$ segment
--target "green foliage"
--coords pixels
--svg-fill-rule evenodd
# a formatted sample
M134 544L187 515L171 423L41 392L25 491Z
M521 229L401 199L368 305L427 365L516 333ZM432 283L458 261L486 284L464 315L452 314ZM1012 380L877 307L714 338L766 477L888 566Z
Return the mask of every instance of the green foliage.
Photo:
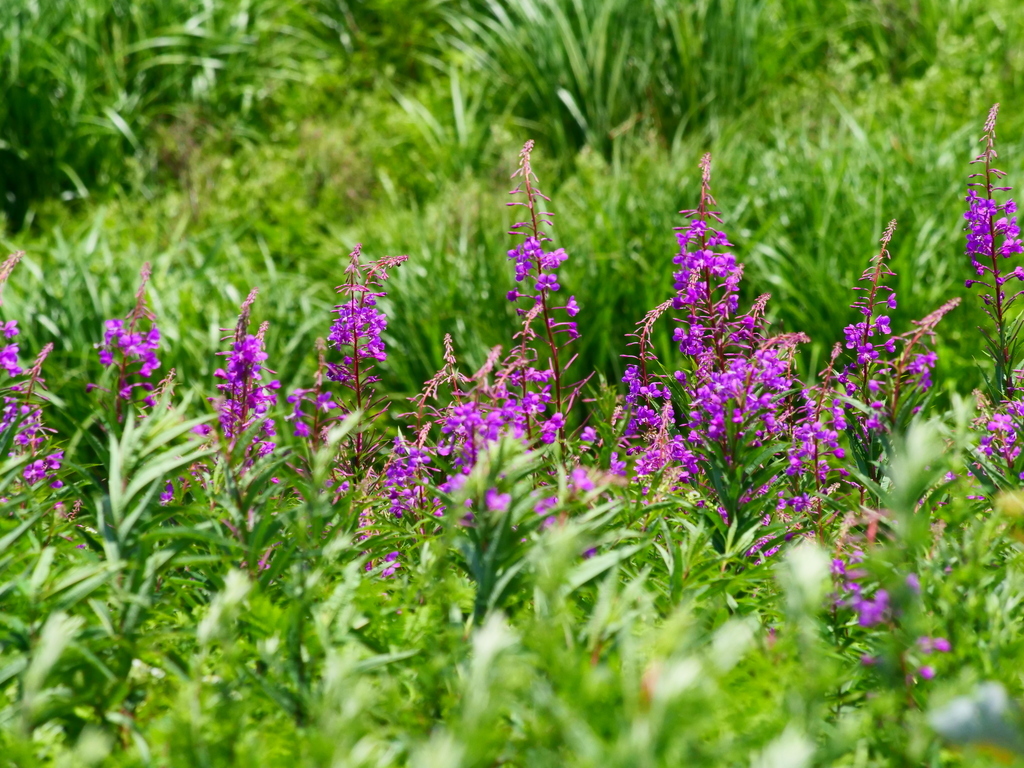
M88 196L92 190L132 176L132 165L148 166L152 159L151 139L154 128L182 119L226 119L236 130L243 127L284 80L297 78L302 72L290 53L303 41L288 23L290 3L242 0L150 2L42 0L14 0L0 8L0 70L3 82L0 115L0 175L8 224L19 228L36 200L63 193L66 199Z
M393 578L380 579L380 556L392 546L385 528L364 541L353 540L351 510L320 493L327 461L316 459L312 476L278 463L272 472L299 495L266 494L267 472L249 472L245 519L230 527L217 519L238 514L227 494L185 507L157 504L151 488L194 456L184 436L192 425L170 411L111 433L105 471L113 480L74 516L48 502L12 501L0 525L0 739L7 764L256 765L542 765L989 765L979 750L1018 751L1021 734L1004 688L974 687L979 680L1002 680L1019 696L1015 675L1024 653L1017 613L1024 591L1017 497L984 514L955 496L931 512L932 528L904 524L923 514L900 506L959 460L936 442L935 425L915 425L892 475L887 543L868 550L865 585L885 586L893 594L894 616L885 626L866 628L834 601L829 555L810 541L760 565L745 554L747 544L723 553L710 546L710 532L676 504L637 505L606 487L584 496L561 490L554 523L539 527L517 512L524 457L511 443L499 443L455 497L472 499L478 519L487 514L477 494L496 481L511 490L512 502L491 528L439 527L434 535L412 520L417 545ZM921 655L921 636L949 638L952 653ZM907 668L928 661L938 669L932 682ZM269 569L253 560L271 540L274 552ZM966 752L949 752L929 722Z

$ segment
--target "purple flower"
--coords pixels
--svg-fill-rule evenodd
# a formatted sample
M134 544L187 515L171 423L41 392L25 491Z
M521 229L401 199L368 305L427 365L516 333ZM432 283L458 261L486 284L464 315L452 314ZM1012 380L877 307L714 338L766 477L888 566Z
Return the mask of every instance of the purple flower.
M979 444L980 451L990 457L998 457L1003 459L1008 465L1012 465L1021 452L1021 447L1018 443L1015 420L1009 413L995 413L985 425L986 432L982 435Z
M485 503L488 510L492 512L503 512L507 511L511 502L511 495L507 493L501 493L495 488L490 488L485 495Z
M586 469L582 467L577 467L571 472L570 479L571 486L578 492L584 493L595 490L595 485Z
M579 313L580 309L576 301L574 296L570 296L565 308L568 315L574 317Z
M6 371L9 376L14 377L19 376L23 373L23 369L18 365L18 360L19 344L8 344L0 348L0 366Z
M930 680L934 678L936 673L933 667L927 665L923 665L919 670L921 677L927 680Z
M328 338L329 343L344 353L343 364L328 363L328 378L350 386L354 386L356 370L361 361L383 362L386 358L385 345L381 335L387 326L387 316L376 307L376 299L385 295L381 292L363 292L334 309L338 315L331 328ZM377 378L362 376L363 383L373 383Z
M214 375L224 381L216 387L224 396L220 409L220 424L226 438L236 438L258 423L260 427L252 440L259 456L265 456L277 446L271 440L276 434L274 421L267 417L268 410L276 403L276 391L281 385L276 379L263 385L264 362L267 358L261 337L245 334L233 343L231 351L219 353L228 357L225 367L217 369Z
M932 384L931 375L931 371L934 367L937 361L937 354L929 350L915 356L913 358L907 367L907 373L918 376L917 385L920 390L924 391L930 388Z
M609 470L611 474L618 476L625 476L627 464L625 461L619 459L619 453L613 451L610 455L610 463Z
M947 639L943 638L931 638L926 636L918 638L918 645L923 653L928 654L934 651L942 653L946 653L951 651L951 645Z
M889 608L889 593L883 589L878 589L872 599L859 598L855 600L853 607L858 614L858 624L863 627L871 627L884 621Z
M515 282L522 282L529 274L533 268L535 263L539 266L540 258L543 252L539 240L535 237L528 237L521 245L508 251L508 259L515 261Z
M398 560L401 553L394 551L385 556L384 561L387 565L381 572L381 576L384 578L389 578L393 576L401 566Z
M545 514L557 505L558 500L557 496L542 497L536 504L534 508L536 513L539 515Z
M542 292L545 291L558 291L560 287L559 283L557 281L557 274L542 273L538 278L535 285L535 290Z
M410 445L399 436L395 438L392 456L385 469L385 485L390 503L390 511L396 517L401 517L415 505L421 494L422 478L421 471L431 460L427 451Z
M1010 188L1001 184L1006 173L993 166L997 158L995 128L999 105L995 104L990 111L984 127L984 150L972 161L972 165L981 165L979 172L971 174L966 197L967 209L964 214L966 241L965 252L979 280L966 280L966 286L981 285L987 290L982 296L988 315L995 327L988 336L997 340L992 351L997 367L997 378L1006 397L1012 396L1015 388L1013 349L1016 343L1017 333L1009 328L1010 309L1020 295L1016 290L1008 296L1003 286L1010 277L1018 277L1021 273L1015 268L1005 275L1002 260L1012 255L1024 252L1016 215L1016 205L1011 198L1000 204L996 199L996 192L1008 192Z
M160 364L156 354L161 337L159 329L153 324L146 332L134 330L134 324L130 324L126 329L124 321L117 319L112 319L105 322L104 341L100 348L100 361L105 365L113 364L116 352L124 358L126 364L139 363L138 375L147 379Z
M333 396L330 392L311 389L296 389L286 398L286 402L293 406L290 414L286 417L286 421L291 421L294 425L293 436L309 439L313 431L307 420L309 416L304 409L305 404L311 405L313 411L314 427L317 423L317 416L321 413L328 413L332 410L341 407L333 400Z
M930 374L937 360L935 353L924 347L941 318L959 304L959 298L950 300L921 320L915 322L916 330L902 336L893 336L889 316L881 313L897 304L892 290L884 281L894 274L889 267L889 244L896 228L896 221L891 221L881 239L881 247L861 276L859 285L853 288L859 294L852 306L863 319L844 328L845 348L853 352L853 361L838 373L838 382L844 387L846 398L868 405L871 410L867 413L851 404L846 405L854 439L862 449L876 454L878 442L874 434L891 428L891 421L900 410L902 397L914 391L923 392L932 385ZM903 346L897 355L897 341Z
M550 419L541 423L541 441L547 444L555 443L559 433L565 427L565 417L560 413L554 413Z
M23 477L28 483L33 484L52 478L55 473L60 470L64 455L64 451L58 451L43 458L34 460L27 465L23 471ZM51 487L58 488L62 487L63 483L59 480L55 480L51 483Z
M136 293L136 303L125 319L110 319L104 322L103 341L97 345L99 361L104 367L117 366L118 374L115 393L119 400L130 401L136 388L140 388L147 393L153 391L153 384L143 381L131 381L132 376L148 380L161 365L157 355L161 339L161 333L155 322L155 317L146 304L145 291L150 275L150 266L147 262L142 268L140 285ZM153 406L152 398L148 394L143 397L143 403L147 406ZM117 413L120 419L120 402ZM133 372L132 366L138 366Z

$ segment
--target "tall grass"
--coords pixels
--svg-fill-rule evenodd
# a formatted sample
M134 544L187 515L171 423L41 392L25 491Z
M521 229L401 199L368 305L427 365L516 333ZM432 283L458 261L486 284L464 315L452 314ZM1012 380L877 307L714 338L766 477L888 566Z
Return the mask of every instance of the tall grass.
M56 338L59 347L83 362L104 318L118 314L112 303L146 258L155 261L154 291L174 321L169 329L202 327L173 363L189 378L208 377L218 328L253 284L274 297L272 329L284 322L307 341L326 331L315 309L329 306L348 250L361 241L369 255L408 253L411 261L392 280L389 340L402 354L391 357L384 375L389 390L410 395L441 365L443 334L450 333L471 366L481 364L492 345L503 343L516 318L498 298L507 291L505 184L501 179L471 176L444 185L436 199L418 204L388 201L358 148L342 140L325 148L311 137L294 150L253 148L238 153L230 170L219 165L196 174L198 213L188 196L167 195L149 203L127 200L88 220L40 237L16 237L8 244L29 250L28 263L38 264L38 280L10 295L20 317L36 317L34 347ZM899 323L925 315L942 297L962 293L963 262L960 226L963 160L971 154L970 102L951 106L941 119L921 118L913 98L943 98L936 87L919 96L909 93L863 101L832 95L819 96L810 115L799 100L762 125L737 128L711 145L723 177L719 193L725 219L747 267L747 300L765 291L773 293L772 319L782 330L811 332L815 344L801 363L814 371L854 313L836 294L855 283L875 235L890 218L900 222L891 249L900 284ZM607 161L594 151L578 156L576 172L561 180L551 198L558 217L554 233L574 254L563 275L566 290L576 295L592 328L579 342L580 362L614 380L623 370L620 341L647 310L671 295L673 231L695 178L692 163L704 141L689 140L675 153L652 146L636 146L627 165ZM976 378L971 330L980 321L980 310L969 301L943 336L942 364L949 375ZM314 362L307 346L271 331L270 363L288 371ZM1008 119L1003 133L1010 171L1019 169L1015 124ZM357 184L382 198L363 202L346 195ZM540 164L541 177L555 178L554 169ZM73 296L93 296L88 306Z
M345 124L355 113L391 123L375 105L396 100L411 119L401 130L426 140L424 164L440 173L473 174L495 166L495 147L523 131L537 135L563 164L585 145L609 157L642 137L669 147L705 129L717 135L727 123L771 102L788 83L829 82L857 88L875 81L916 81L939 66L1012 89L1020 85L1019 22L1010 2L928 0L908 6L839 0L813 4L798 0L600 0L592 3L575 0L377 0L355 3L344 0L227 0L124 3L119 0L13 0L0 8L0 197L9 227L20 228L47 198L79 199L124 183L146 195L165 169L174 173L206 134L225 137L220 151L234 151L240 138L272 137L314 115ZM400 158L389 157L381 169L391 180L409 171ZM430 190L411 184L421 198Z
M0 196L9 226L20 227L32 203L47 196L83 197L114 182L133 180L134 165L147 170L153 159L153 127L180 119L225 120L238 130L243 127L280 83L300 76L298 31L287 24L292 3L275 0L177 0L130 3L113 0L13 0L0 5Z
M987 56L1010 55L1004 22L1014 27L1010 6L928 0L908 6L831 0L823 3L800 0L700 0L693 2L602 0L487 0L474 13L451 15L458 47L501 83L500 100L527 127L538 131L560 155L586 145L608 153L616 140L638 127L650 129L660 142L671 145L693 129L710 125L716 127L786 83L818 75L832 68L848 69L861 77L901 79L919 76L936 64L945 35L972 35L972 44L988 50Z
M40 225L9 242L27 249L41 276L24 298L36 348L55 337L67 371L85 376L86 352L103 318L111 316L119 278L129 280L145 257L158 262L154 285L187 328L203 327L174 363L190 377L208 377L219 312L226 317L252 284L274 288L277 315L317 336L313 307L328 307L344 255L359 241L373 254L408 253L412 261L397 277L390 342L402 350L384 374L389 390L409 394L440 365L445 332L474 365L504 338L514 316L491 297L504 293L508 268L501 263L505 181L491 169L505 166L524 132L545 139L539 162L560 213L556 234L579 250L563 277L600 330L580 340L581 362L614 380L623 372L618 341L649 308L669 294L675 217L693 180L692 157L711 147L722 170L726 220L744 254L750 294L770 290L774 322L786 330L814 330L815 345L800 363L814 370L851 315L834 291L855 282L866 245L891 217L901 222L892 248L902 283L901 319L922 316L960 280L957 214L961 160L970 153L967 125L993 100L1012 95L1021 77L1020 24L1009 5L925 2L908 9L848 2L631 3L536 0L466 4L389 0L357 4L322 1L307 7L265 1L244 6L229 3L132 5L98 4L4 5L10 97L0 129L10 131L3 184L22 185L6 199L21 210L46 186L102 199L101 178L124 180L126 164L147 165L160 145L168 150L155 174L137 176L148 199L127 191L105 209L45 207ZM265 112L264 130L234 143L204 139L202 125L230 125L242 136L276 88L280 112ZM945 335L947 372L972 376L974 350L958 331ZM271 332L272 365L311 366L313 360L278 342ZM1016 149L1018 130L1012 114L1001 130L1008 149ZM92 305L73 306L67 298L88 282ZM186 127L153 142L154 129L173 119ZM356 88L323 113L342 82ZM288 89L285 82L301 74L307 86ZM387 23L395 13L410 19L405 27ZM964 328L977 324L964 308Z

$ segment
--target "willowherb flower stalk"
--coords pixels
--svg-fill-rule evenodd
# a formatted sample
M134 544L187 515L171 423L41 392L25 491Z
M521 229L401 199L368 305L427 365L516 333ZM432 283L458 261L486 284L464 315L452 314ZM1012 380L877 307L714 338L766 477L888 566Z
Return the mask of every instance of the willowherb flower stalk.
M710 188L711 168L710 154L701 158L701 187L698 207L682 212L691 219L677 234L680 250L673 261L680 268L674 275L676 292L672 307L687 312L672 336L689 363L689 371L678 370L673 376L688 392L690 403L688 442L698 447L701 443L717 443L726 461L734 464L741 441L757 446L786 431L780 417L785 395L793 388L792 359L796 346L809 340L800 333L769 337L764 313L770 296L763 294L745 315L737 315L739 286L744 269L729 250L732 246L725 233L711 226L722 221Z
M859 390L860 398L866 402L870 396L873 367L877 365L883 349L890 354L895 352L895 338L891 336L890 317L886 314L879 314L879 308L884 305L886 309L893 310L898 306L895 291L883 282L886 277L895 276L888 266L889 254L888 247L897 224L895 220L889 223L881 239L881 249L871 260L869 267L863 272L860 281L867 283L867 287L855 286L854 291L863 292L852 305L865 319L845 327L844 332L846 349L855 350L855 363L851 372L859 373L859 382L846 382L849 396Z
M416 406L416 421L417 431L421 431L426 427L430 427L427 421L428 415L428 402L437 399L442 385L446 385L453 401L459 404L466 393L462 390L471 380L462 374L458 368L458 362L454 352L454 345L451 335L446 333L443 338L444 352L444 365L429 379L425 382L421 391L410 399ZM434 410L432 415L436 416L438 412Z
M350 262L345 272L347 281L336 290L347 299L333 310L337 313L328 336L328 344L343 354L342 363L327 362L327 379L338 382L353 392L354 410L364 413L367 420L372 422L383 413L382 400L377 397L372 385L380 380L372 371L377 364L386 360L386 348L382 335L387 326L387 318L377 305L377 300L387 295L380 289L388 278L389 270L398 267L407 260L408 256L386 257L364 264L361 257L361 245L357 245L350 255ZM346 471L357 478L365 475L370 468L369 461L381 448L381 441L368 438L364 431L360 430L353 435L350 465Z
M931 373L938 360L937 353L924 345L932 340L939 322L950 312L960 305L961 301L960 297L954 297L920 320L911 321L916 328L898 337L903 349L892 363L891 387L888 400L888 416L890 423L895 423L905 390L910 387L919 392L927 392L933 385Z
M670 400L670 393L668 387L661 384L653 377L648 369L648 364L656 361L657 357L653 351L652 336L654 327L658 319L673 306L675 299L669 299L648 312L637 325L637 331L630 336L634 339L628 345L637 347L636 355L628 354L623 356L636 361L627 366L621 382L627 385L625 400L629 416L624 437L628 439L640 436L660 426L660 420L658 416L659 400Z
M23 471L23 478L30 484L51 480L50 487L59 488L64 484L58 479L50 480L61 467L64 455L62 450L46 453L46 445L55 430L44 425L38 391L45 389L45 381L42 376L42 365L53 348L53 343L47 343L40 352L30 368L26 371L24 380L10 386L3 398L3 404L0 410L0 435L13 430L14 454L29 455L31 459Z
M0 324L0 332L3 336L4 342L0 342L0 367L11 377L19 376L23 371L18 362L19 345L11 340L18 336L19 330L17 320L9 320ZM24 256L24 252L19 251L9 255L0 265L0 306L2 306L2 291L3 287L17 265Z
M989 353L995 364L993 395L996 399L1012 398L1017 388L1013 368L1019 345L1021 322L1010 317L1010 309L1022 291L1007 292L1004 286L1009 279L1024 280L1024 267L1018 266L1009 271L1001 262L1011 255L1024 252L1017 220L1015 202L1008 197L1003 203L996 200L996 192L1009 192L1011 187L998 185L1007 174L993 166L997 158L995 129L999 103L990 109L981 140L985 148L970 164L982 166L982 170L970 175L966 200L968 208L964 215L966 222L966 252L979 279L967 279L966 286L980 285L987 289L982 295L986 313L993 323L993 330L981 329L987 340Z
M140 275L140 285L135 296L135 304L124 320L111 319L104 322L104 341L96 345L101 364L106 367L116 366L117 379L114 394L117 421L121 421L123 416L122 408L124 402L133 402L133 389L140 388L147 393L142 400L143 406L152 407L155 402L151 394L155 386L149 381L132 381L132 378L149 379L160 364L157 354L161 337L154 315L146 303L145 290L152 273L149 262L143 265ZM138 364L138 368L132 372L131 366ZM88 385L87 389L95 389L97 385Z
M24 375L23 379L10 385L2 397L0 408L0 437L13 431L11 455L28 455L30 460L23 471L23 479L30 485L49 480L52 488L62 488L63 482L53 477L60 470L64 455L62 449L46 453L45 446L54 430L43 425L41 403L37 391L45 389L45 381L42 376L43 363L54 347L50 342L42 348L30 368L25 372L18 363L19 346L15 343L6 343L0 350L0 364L10 378L15 378ZM0 305L2 305L2 289L25 253L16 251L0 263ZM4 338L10 340L18 335L17 321L10 320L0 324Z
M542 328L541 335L544 341L548 374L542 380L550 382L554 414L540 430L541 439L546 442L553 432L560 439L564 438L564 415L572 405L580 385L568 386L563 379L565 370L572 364L574 357L563 363L561 356L565 346L579 338L577 323L572 319L558 320L554 312L563 312L571 319L579 313L579 306L574 296L570 296L563 306L555 296L562 288L556 271L569 257L563 248L549 250L544 247L553 240L541 227L552 226L553 214L540 209L541 201L550 202L537 186L538 179L533 170L531 158L535 143L531 140L526 142L519 156L519 166L511 177L519 182L510 195L523 195L525 199L509 202L509 206L527 208L528 219L513 225L509 234L524 237L524 241L508 252L508 258L515 263L515 280L528 290L524 293L517 288L510 290L507 296L510 301L528 300L533 303L517 310L524 319L524 328L517 336L520 347L518 358L522 361L537 357L537 351L529 352L528 347L538 336L529 329L529 324L539 311ZM524 401L530 391L529 383L525 371L518 381ZM527 419L527 437L533 438L533 419Z
M802 401L794 410L790 419L792 433L787 451L788 465L784 472L790 488L779 491L779 508L790 508L797 514L813 512L812 523L818 539L823 541L827 522L824 512L823 497L840 486L832 481L834 473L839 481L848 476L849 472L838 463L847 457L840 437L847 427L846 409L835 396L834 386L836 363L842 351L842 344L836 343L828 364L818 384L803 388L797 397Z
M547 444L565 440L566 411L571 408L582 384L566 385L564 373L575 357L563 361L562 354L567 344L580 336L574 319L580 308L572 295L563 305L555 299L562 287L556 271L568 257L563 249L547 250L544 245L552 241L541 227L551 225L551 214L540 209L540 203L547 199L537 187L531 163L532 142L527 142L520 154L520 163L512 178L519 181L512 194L526 197L508 204L527 208L529 220L513 225L511 234L524 236L524 241L507 253L515 265L515 279L526 292L514 289L507 294L510 301L524 303L516 309L523 320L508 356L502 357L500 348L494 348L482 368L469 380L457 372L449 338L446 337L445 367L427 383L418 399L417 419L422 436L427 401L436 399L441 383L448 383L452 401L442 408L431 406L433 421L441 431L434 455L450 460L454 474L448 475L440 488L449 493L464 480L484 450L504 436ZM559 319L562 311L567 319Z
M273 451L277 444L271 440L276 434L274 421L267 414L276 401L275 391L281 386L276 379L263 384L263 373L272 373L263 365L268 356L264 349L264 338L268 324L262 324L256 336L248 333L251 307L258 292L254 287L243 304L233 335L229 337L233 342L230 351L217 353L227 357L224 367L216 369L214 376L224 381L216 386L222 396L219 406L219 420L223 434L232 444L257 423L259 427L253 438L257 456L264 456Z
M628 421L624 439L629 453L638 456L635 467L636 478L647 494L657 472L668 485L686 483L705 492L715 523L737 521L744 528L770 519L775 503L760 511L760 499L767 499L769 487L763 476L767 468L783 461L794 415L790 394L797 388L792 370L796 346L809 340L803 333L769 336L765 310L769 296L760 296L746 314L738 314L738 293L743 271L732 252L727 235L716 227L722 222L711 192L711 155L701 158L701 188L697 207L682 212L690 221L677 231L678 251L673 259L676 296L648 313L633 336L637 352L624 377ZM671 307L681 313L672 337L683 357L683 366L669 376L652 376L648 367L656 358L650 340L655 321Z
M725 233L711 226L722 221L710 188L711 166L710 154L701 158L701 190L697 208L682 212L691 219L677 234L680 249L673 261L679 268L674 275L676 292L673 308L687 312L672 336L689 362L689 371L677 370L673 377L685 388L690 405L687 442L693 452L706 458L713 452L730 466L738 466L740 452L746 445L757 447L787 432L781 417L786 395L793 388L792 357L798 344L809 341L803 333L769 337L764 315L769 296L762 294L746 314L737 316L739 284L744 270L729 250L732 246Z
M879 434L890 429L898 423L907 392L924 393L932 386L931 373L938 356L924 344L932 339L938 322L961 302L958 298L948 301L920 321L914 321L915 329L902 335L893 335L889 315L882 313L897 308L896 294L883 280L894 275L888 265L890 256L888 248L897 224L892 220L881 237L881 247L859 280L867 286L855 286L853 290L861 292L852 306L865 318L844 328L845 347L853 352L854 360L845 367L837 378L849 402L848 413L855 438L861 443L866 455L872 452L866 447Z
M394 517L402 517L415 507L423 504L425 478L424 469L431 461L430 452L421 446L411 445L400 435L395 438L391 455L384 471L385 479L384 486L389 502L389 510Z
M333 420L329 415L331 411L340 407L335 401L333 393L324 388L324 379L327 366L325 357L326 343L323 338L317 338L315 345L318 359L318 363L314 378L314 387L305 389L296 389L287 397L287 401L292 407L292 413L285 418L293 424L293 436L308 439L314 452L318 450L326 437L326 428ZM305 412L306 406L310 407L310 413Z
M711 224L721 224L720 214L713 209L717 205L711 193L711 156L705 153L701 161L701 189L697 208L681 211L682 215L690 218L689 224L680 228L677 237L680 249L673 261L680 269L673 274L676 295L673 301L673 309L687 311L684 323L675 330L673 337L682 353L697 359L702 367L710 366L721 370L726 367L726 349L731 333L725 326L738 307L738 292L743 270L733 254L724 249L732 246L724 232L712 228Z

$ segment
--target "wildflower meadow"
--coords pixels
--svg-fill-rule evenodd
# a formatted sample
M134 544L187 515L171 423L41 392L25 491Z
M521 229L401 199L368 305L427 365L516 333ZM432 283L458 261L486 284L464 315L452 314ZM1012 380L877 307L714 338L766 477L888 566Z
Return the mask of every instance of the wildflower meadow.
M835 24L807 25L803 3L648 3L642 20L622 2L212 2L179 25L178 5L49 2L49 16L18 0L5 13L0 149L9 251L0 273L0 766L668 767L986 766L1024 764L1024 250L1013 187L1024 182L1016 60L1007 53L1002 106L985 104L952 138L907 146L832 95L842 131L823 118L800 160L792 111L773 139L719 130L721 123L782 107L760 84L792 75L799 95L830 81L839 94L918 88L918 116L932 99L966 100L978 40L1001 51L1014 23L999 3L944 12L941 2L879 19L853 2L820 5ZM336 95L392 142L350 144L307 118ZM762 40L805 40L793 71ZM276 187L279 173L305 179L298 203ZM685 166L678 189L662 190L668 158ZM450 124L431 111L442 76ZM39 117L39 134L21 132L18 114ZM310 108L303 83L330 95ZM755 162L737 146L765 147Z
M533 141L523 147L513 179L507 297L519 319L478 370L467 368L446 336L444 365L412 398L397 401L378 391L377 368L387 363L385 289L407 256L369 256L357 245L339 272L338 303L322 320L315 373L303 388L283 389L267 351L255 286L224 333L207 398L182 397L175 371L162 365L160 319L147 298L152 269L145 263L125 311L96 330L90 415L68 435L49 421L63 394L46 386L48 344L31 361L22 355L18 318L5 319L3 438L4 743L7 759L175 764L507 764L733 764L750 758L759 764L952 764L951 744L978 743L1012 755L1024 744L1007 697L1021 653L1018 524L1023 518L1019 360L1022 241L1007 176L996 167L996 106L990 111L966 186L963 270L988 319L977 331L987 389L943 403L933 398L934 340L961 303L953 297L905 328L891 327L898 301L888 252L899 226L892 220L849 297L850 322L819 374L802 379L793 360L808 334L771 329L767 293L745 307L739 297L743 272L712 193L712 156L700 158L700 180L664 260L675 292L643 316L621 346L627 365L621 382L600 381L577 365L574 343L587 331L587 308L561 287L559 273L573 246L554 242L555 218L532 163ZM0 282L17 282L20 252L0 267ZM658 325L671 327L671 346L655 343Z

